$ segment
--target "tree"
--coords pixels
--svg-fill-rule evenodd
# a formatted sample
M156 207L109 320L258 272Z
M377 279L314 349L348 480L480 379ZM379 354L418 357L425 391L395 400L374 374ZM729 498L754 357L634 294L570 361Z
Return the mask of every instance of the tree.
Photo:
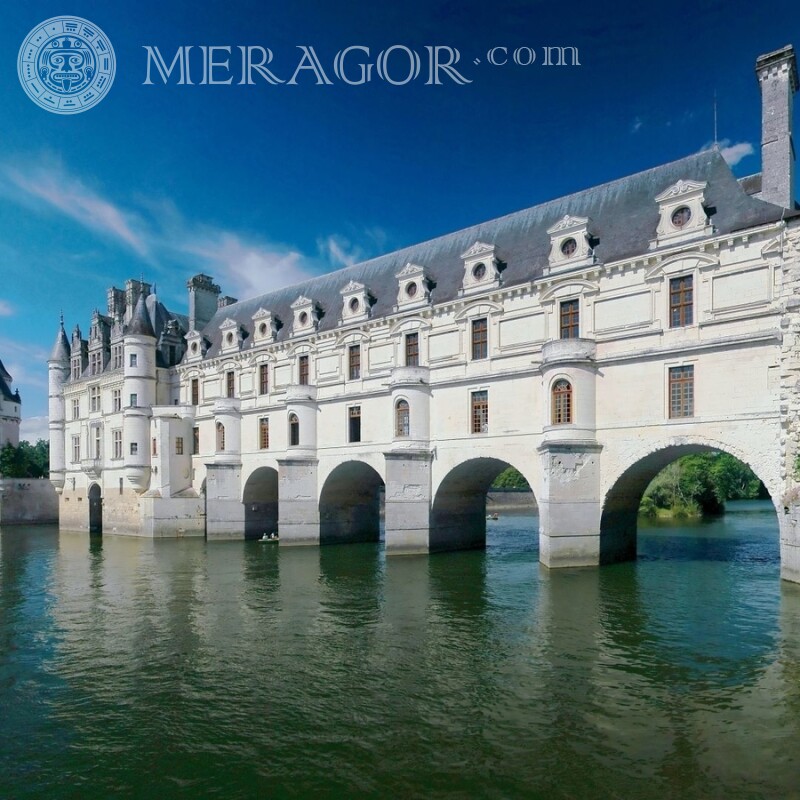
M512 467L509 467L500 473L492 484L491 488L495 490L504 489L512 489L530 491L530 487L528 483L519 471Z
M8 443L0 449L0 476L8 478L37 478L49 476L49 443L41 439L33 445L24 440L16 447Z

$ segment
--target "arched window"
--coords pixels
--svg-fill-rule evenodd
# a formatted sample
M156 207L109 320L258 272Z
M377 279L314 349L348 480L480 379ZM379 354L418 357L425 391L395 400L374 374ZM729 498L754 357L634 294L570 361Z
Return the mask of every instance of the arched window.
M216 426L217 444L217 451L225 451L225 427L221 422L217 422Z
M400 399L396 404L395 409L395 437L410 437L410 413L408 401Z
M298 446L300 442L299 427L299 420L296 414L293 413L289 415L289 440L290 446Z
M553 425L572 423L573 419L572 386L568 381L562 379L555 382L552 388L551 417L551 421Z

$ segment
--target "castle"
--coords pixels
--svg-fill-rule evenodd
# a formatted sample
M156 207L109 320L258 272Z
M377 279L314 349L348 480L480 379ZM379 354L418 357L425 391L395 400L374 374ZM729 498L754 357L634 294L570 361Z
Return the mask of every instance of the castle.
M11 391L12 378L0 360L0 447L9 443L16 447L19 442L19 433L21 417L21 398L18 390Z
M87 340L76 326L69 340L62 324L49 362L51 479L60 494L60 527L156 537L205 534L210 540L260 535L280 528L281 546L377 539L381 498L385 496L385 538L387 553L418 553L478 546L485 541L485 491L508 464L524 473L540 505L540 559L549 566L589 565L631 557L635 552L636 508L647 483L665 464L688 452L724 449L752 465L781 511L794 486L792 465L799 449L795 384L800 376L799 223L793 192L792 102L798 81L794 50L790 47L759 57L755 68L762 92L762 172L738 181L717 147L261 296L236 302L205 274L188 280L188 317L168 310L143 280L108 290L105 312L94 311ZM792 526L782 520L783 577L800 578L800 548Z

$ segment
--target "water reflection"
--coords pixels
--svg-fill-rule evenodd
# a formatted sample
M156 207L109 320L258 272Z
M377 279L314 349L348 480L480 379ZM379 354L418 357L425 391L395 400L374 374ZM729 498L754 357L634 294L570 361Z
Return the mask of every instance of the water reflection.
M534 519L506 517L490 526L487 551L386 559L380 546L371 544L324 548L285 548L253 542L158 541L66 534L44 529L0 533L0 701L6 723L0 734L0 796L57 796L65 781L80 798L229 796L626 797L790 796L796 787L795 754L800 722L800 590L779 583L775 513L761 506L730 515L710 526L642 530L639 562L600 569L549 571L539 566Z

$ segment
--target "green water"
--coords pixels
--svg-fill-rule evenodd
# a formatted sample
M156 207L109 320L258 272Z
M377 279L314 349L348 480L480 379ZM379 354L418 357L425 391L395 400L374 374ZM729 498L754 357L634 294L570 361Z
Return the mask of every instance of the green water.
M735 503L726 518L698 526L642 528L638 562L599 569L548 572L539 566L534 517L506 517L490 524L487 551L386 559L378 544L289 549L257 542L150 541L108 537L98 542L46 528L3 529L0 542L0 798L394 797L455 798L800 798L800 587L780 582L777 523L769 503Z

